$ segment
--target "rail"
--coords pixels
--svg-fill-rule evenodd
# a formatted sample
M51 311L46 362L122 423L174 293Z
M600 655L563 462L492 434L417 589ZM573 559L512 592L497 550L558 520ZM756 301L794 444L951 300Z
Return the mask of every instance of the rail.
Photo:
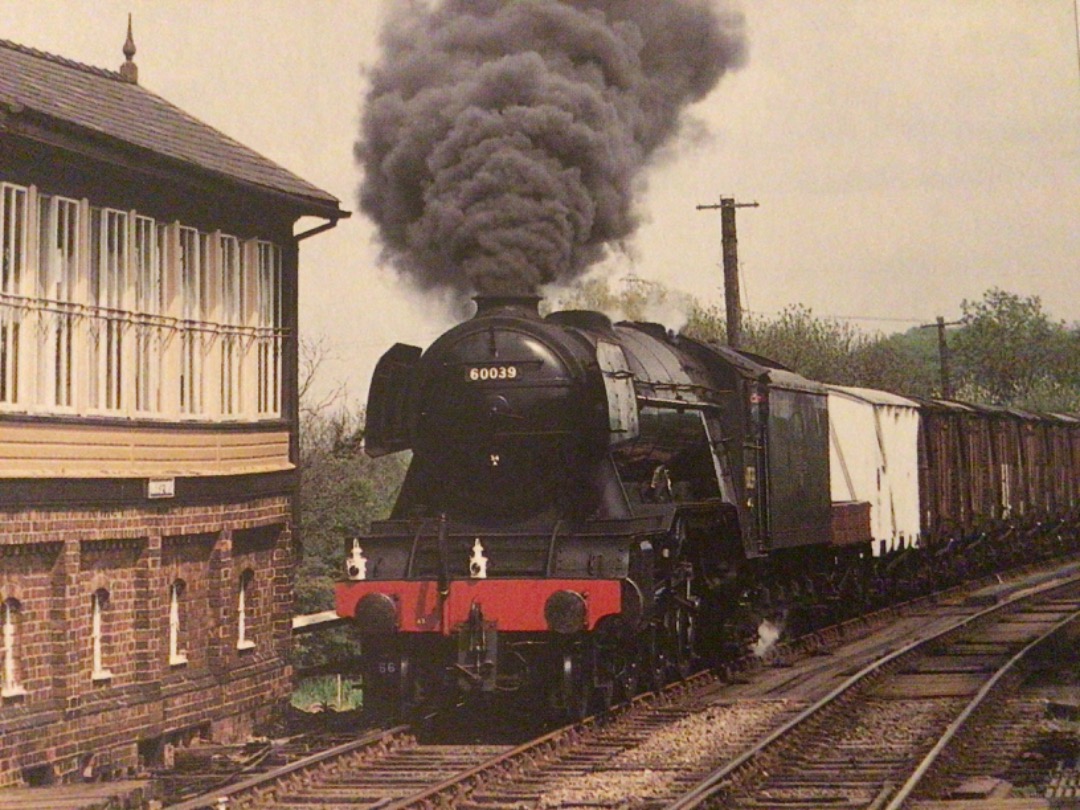
M694 810L715 799L738 775L751 767L798 728L806 725L808 721L836 705L842 697L901 659L959 632L980 621L1007 610L1015 608L1024 600L1056 590L1067 588L1080 582L1080 575L1074 574L1068 578L1044 584L1033 591L1021 592L1004 601L976 613L939 632L906 645L865 667L850 677L822 698L722 767L714 771L674 802L667 804L664 810ZM883 810L899 810L901 804L891 804ZM994 687L988 682L980 692L988 692ZM959 728L963 721L957 719L954 724ZM1056 626L1049 633L1056 632L1061 628ZM950 725L950 739L955 732ZM1072 615L1065 624L1077 618ZM926 764L924 772L929 769L931 763ZM905 796L915 787L913 783ZM973 706L965 717L975 710Z
M223 799L227 803L232 797L251 792L274 782L280 781L292 775L312 768L318 765L336 760L349 754L356 753L408 732L411 728L405 724L388 729L371 732L356 739L316 753L274 770L268 774L261 774L212 792L212 797L209 794L168 806L165 810L204 810L221 806Z
M1014 655L985 683L914 770L906 782L900 786L883 810L901 810L905 804L965 725L1011 671L1032 652L1052 637L1080 619L1080 611L1076 611L1030 642Z

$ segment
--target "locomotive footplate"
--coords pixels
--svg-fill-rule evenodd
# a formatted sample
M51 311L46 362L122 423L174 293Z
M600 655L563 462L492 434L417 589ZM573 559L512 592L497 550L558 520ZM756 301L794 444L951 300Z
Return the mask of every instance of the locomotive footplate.
M460 626L471 623L477 606L486 620L497 622L499 633L569 632L594 629L603 617L628 612L636 616L641 614L639 590L626 579L555 579L531 580L489 579L450 580L442 590L436 580L367 580L341 583L337 591L337 613L353 619L361 633L455 635ZM552 619L560 626L565 619L566 609L558 609L564 603L580 607L576 625L568 628L551 627Z

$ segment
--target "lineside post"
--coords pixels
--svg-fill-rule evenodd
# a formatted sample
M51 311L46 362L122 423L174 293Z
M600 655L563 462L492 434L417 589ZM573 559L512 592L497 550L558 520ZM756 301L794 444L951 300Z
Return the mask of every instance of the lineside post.
M741 341L741 304L739 284L735 209L742 207L758 207L759 203L737 203L734 198L721 197L719 204L697 205L696 210L711 210L720 209L721 215L722 245L727 341L730 348L739 348Z

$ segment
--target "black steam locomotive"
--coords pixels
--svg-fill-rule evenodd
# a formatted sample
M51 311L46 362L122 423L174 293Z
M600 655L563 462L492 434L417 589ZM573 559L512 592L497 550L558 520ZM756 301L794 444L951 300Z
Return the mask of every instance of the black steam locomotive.
M832 502L828 389L757 356L671 334L655 323L613 323L599 312L563 311L540 317L537 298L479 298L477 316L442 335L427 351L399 344L386 353L375 370L368 407L366 450L373 456L410 449L412 460L392 516L374 525L369 536L348 540L348 578L337 585L337 610L363 633L366 699L396 713L437 696L515 692L542 698L555 717L576 717L603 702L653 687L730 648L745 649L769 614L839 610L864 602L883 569L872 551L871 503ZM1080 422L1061 417L1054 424L1064 490L1051 506L1059 516L1075 515L1080 464ZM931 497L937 467L951 462L939 451L929 466L919 450L924 504L950 501ZM924 526L939 527L942 517L924 506ZM1008 505L999 496L993 520L1008 518ZM920 436L920 448L937 447Z

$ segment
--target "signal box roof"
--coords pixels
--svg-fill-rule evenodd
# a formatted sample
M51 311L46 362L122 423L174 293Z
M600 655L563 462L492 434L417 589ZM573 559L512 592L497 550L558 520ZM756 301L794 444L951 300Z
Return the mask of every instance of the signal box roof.
M286 198L301 214L336 219L348 216L334 197L189 114L119 73L86 65L0 39L0 135L35 128L55 128L101 142L106 146L138 150L174 163L174 169L207 172L258 192Z

